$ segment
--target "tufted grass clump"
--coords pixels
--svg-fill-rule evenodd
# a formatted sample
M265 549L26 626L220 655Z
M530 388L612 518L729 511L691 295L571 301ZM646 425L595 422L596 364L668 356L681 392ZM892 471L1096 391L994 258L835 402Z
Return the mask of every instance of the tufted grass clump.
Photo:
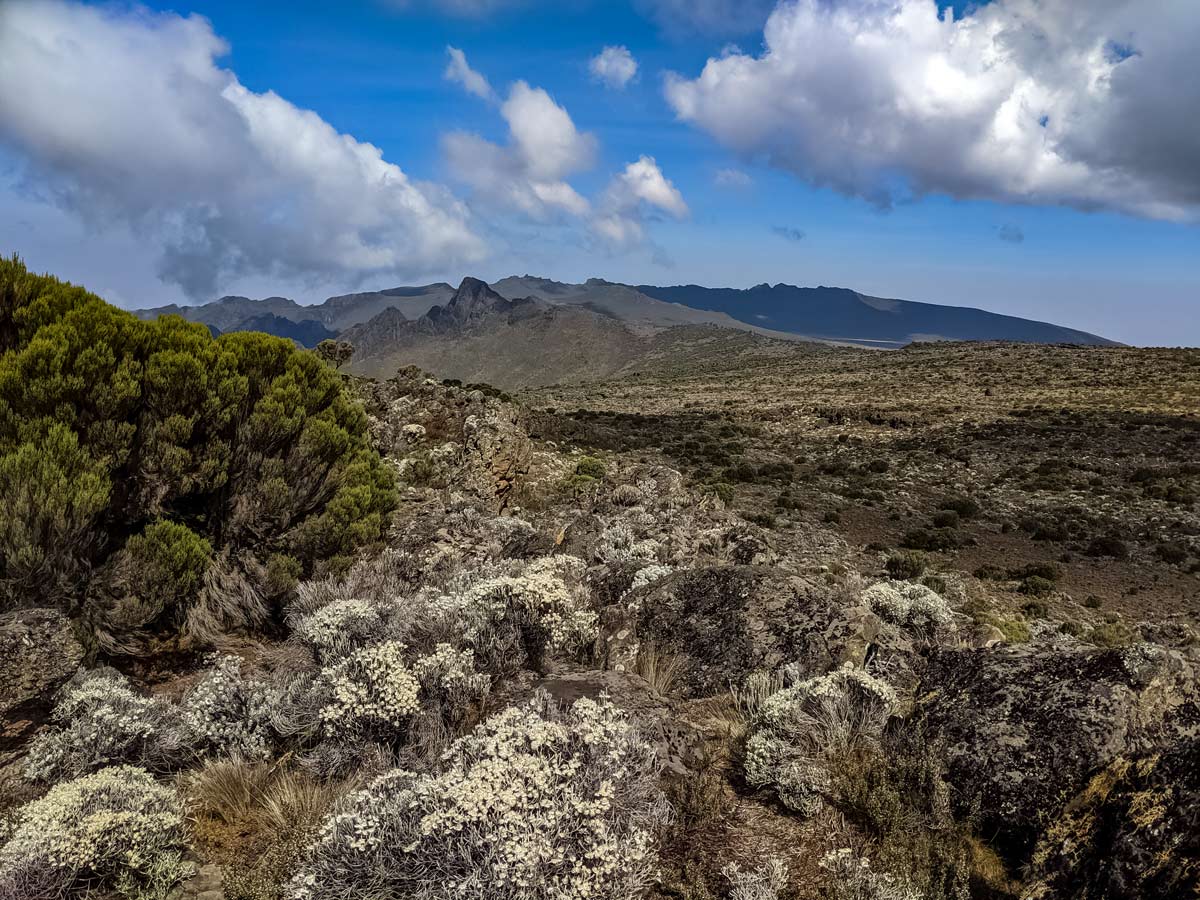
M519 900L577 897L617 900L640 895L656 876L655 835L666 822L669 810L657 787L658 762L628 719L609 703L582 699L562 713L544 693L523 707L511 707L488 720L450 747L437 774L419 774L396 768L352 796L326 822L303 867L287 888L288 900L345 900L365 896L407 896L430 899Z
M191 869L182 859L182 819L174 790L156 783L149 773L137 767L122 766L107 768L54 787L44 797L20 807L0 833L0 900L23 900L65 897L86 880L90 887L107 887L124 897L140 900L163 900Z
M890 686L864 671L849 667L800 682L776 692L762 701L753 717L743 765L749 784L772 788L786 807L807 816L816 812L832 790L831 763L878 741L888 720L897 708L897 698Z
M58 694L52 717L55 727L36 738L30 747L25 766L25 776L32 781L54 782L83 775L111 765L129 764L157 771L166 771L180 766L195 754L189 730L178 708L164 699L146 697L133 690L126 678L110 668L78 673Z

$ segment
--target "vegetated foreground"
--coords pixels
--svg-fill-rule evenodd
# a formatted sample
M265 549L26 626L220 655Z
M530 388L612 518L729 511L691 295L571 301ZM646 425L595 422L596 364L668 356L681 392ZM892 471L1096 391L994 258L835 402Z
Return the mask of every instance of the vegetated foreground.
M938 345L884 354L822 347L716 364L712 355L610 384L547 389L515 399L489 386L444 383L410 368L383 382L344 377L318 355L265 335L222 334L170 317L147 323L6 260L0 279L0 900L82 897L333 900L356 898L958 898L1195 897L1200 887L1200 699L1197 639L1200 357L1194 352Z

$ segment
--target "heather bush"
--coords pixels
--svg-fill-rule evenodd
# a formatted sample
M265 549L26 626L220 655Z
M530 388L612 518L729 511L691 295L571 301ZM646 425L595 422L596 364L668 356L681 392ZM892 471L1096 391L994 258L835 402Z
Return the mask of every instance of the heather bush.
M395 500L391 474L368 444L365 414L332 368L287 340L258 333L233 332L214 339L205 326L172 315L146 322L77 286L29 273L16 257L0 261L0 496L0 606L55 605L75 612L83 605L82 587L92 581L111 582L87 598L100 608L85 620L107 622L115 648L122 647L120 629L159 623L161 613L178 607L199 589L198 574L209 551L291 556L309 574L342 565L354 550L381 537Z
M906 581L886 581L871 585L863 591L862 598L873 611L884 620L930 639L953 627L953 613L942 596L923 584Z
M279 691L264 682L247 678L242 673L241 660L233 655L216 658L212 667L186 695L182 704L184 724L203 748L220 754L251 759L268 757L274 740L272 718L281 701Z
M876 742L897 705L896 695L888 685L860 669L847 668L800 682L776 692L762 701L753 717L744 760L745 775L751 784L771 787L787 807L807 816L813 814L831 791L830 761L855 751L859 746Z
M109 668L80 673L65 685L59 693L52 715L54 727L36 738L31 744L25 765L25 776L31 780L50 782L76 777L111 765L128 764L163 772L181 765L196 753L188 729L178 708L161 698L147 698L134 691L124 677Z
M182 860L182 822L174 789L156 784L151 775L140 768L121 766L103 770L56 786L42 798L20 807L0 831L0 899L66 898L77 885L108 888L122 896L139 900L164 900L190 869Z
M287 896L293 900L348 900L366 895L517 900L582 897L618 900L640 895L656 876L655 838L669 811L657 788L658 767L652 753L627 719L611 703L580 700L563 713L543 694L524 707L512 707L491 718L452 745L434 775L395 769L353 796L325 823L300 873L292 880Z

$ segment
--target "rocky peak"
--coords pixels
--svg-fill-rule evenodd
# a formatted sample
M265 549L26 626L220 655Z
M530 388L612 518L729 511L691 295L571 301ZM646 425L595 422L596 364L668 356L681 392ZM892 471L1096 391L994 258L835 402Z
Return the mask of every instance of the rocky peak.
M462 326L481 319L493 312L506 313L512 308L511 302L495 292L484 281L467 276L462 282L452 298L444 307L434 306L427 315L430 321L440 325L453 325Z

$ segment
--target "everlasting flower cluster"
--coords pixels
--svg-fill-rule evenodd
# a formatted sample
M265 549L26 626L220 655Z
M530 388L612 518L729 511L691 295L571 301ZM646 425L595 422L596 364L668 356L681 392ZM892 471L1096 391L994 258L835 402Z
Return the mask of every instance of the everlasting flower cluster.
M596 559L600 562L611 565L640 561L645 562L653 562L657 560L660 546L656 541L645 539L639 541L627 521L618 521L604 529L599 538L595 551Z
M264 758L269 755L273 737L271 725L272 713L280 702L279 693L265 684L245 678L241 670L241 660L234 656L223 656L215 660L213 666L188 694L183 705L183 719L188 729L209 747L221 753L251 758Z
M189 740L186 727L177 708L163 699L143 697L134 691L124 677L113 670L104 669L80 673L59 692L52 717L57 727L35 739L30 748L25 767L25 776L31 780L54 781L82 775L113 764L129 763L154 769L166 768L176 764L188 751Z
M922 896L894 877L873 871L868 860L858 856L848 847L826 853L819 864L828 875L830 881L828 895L835 900L920 900Z
M380 609L375 605L359 598L333 601L299 620L293 628L293 635L301 643L310 648L319 659L324 661L341 659L358 646L371 642L366 637L379 632L382 621Z
M654 838L668 811L655 785L657 773L654 759L627 720L609 703L580 700L564 716L555 714L552 702L543 695L526 707L506 709L454 743L445 755L441 773L421 776L401 769L391 772L357 794L325 824L303 870L289 886L290 900L337 900L370 892L438 900L456 898L508 900L618 900L639 895L654 877Z
M54 787L42 798L19 808L0 837L0 896L39 896L64 895L80 877L99 878L128 896L160 898L188 871L180 856L182 824L175 791L157 784L146 770L125 766L108 768Z
M729 900L778 900L780 893L787 886L788 868L782 861L775 857L770 857L762 865L750 870L744 870L734 862L722 868L722 873L730 884Z
M910 629L931 638L939 631L952 625L953 614L946 602L939 594L922 584L905 581L883 581L869 587L862 593L862 598L875 613L887 622Z
M421 686L422 699L426 701L425 705L437 705L446 710L461 710L469 703L478 701L485 696L490 686L488 675L475 673L473 652L469 650L455 650L451 645L443 643L437 646L434 653L419 658L413 666L413 671Z
M328 698L320 711L320 718L326 734L331 737L344 738L348 736L370 734L386 741L398 739L402 736L409 719L419 709L418 694L420 685L406 661L406 646L394 640L356 651L340 663L322 671L320 680Z
M830 785L828 761L851 751L859 742L877 740L897 705L895 693L888 685L861 670L847 667L838 671L797 683L765 698L753 719L745 756L745 771L749 783L774 787L784 805L805 815L811 815L817 810Z
M505 623L527 622L546 632L548 649L553 652L577 652L592 645L598 633L598 616L587 604L586 592L577 588L587 565L574 556L556 555L533 560L517 575L496 575L474 583L455 601L473 623L464 637L469 643L478 644L484 640L487 632Z

